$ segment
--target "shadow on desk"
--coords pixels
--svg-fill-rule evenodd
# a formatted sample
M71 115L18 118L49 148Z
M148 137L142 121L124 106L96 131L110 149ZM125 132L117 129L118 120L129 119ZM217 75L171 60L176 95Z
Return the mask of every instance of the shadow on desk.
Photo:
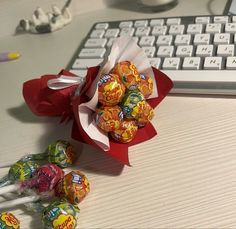
M40 152L44 152L46 148L50 143L54 142L59 139L69 140L75 147L77 152L82 152L78 160L77 165L74 169L80 169L85 172L89 172L99 174L104 174L112 176L120 175L122 171L124 166L112 158L90 146L79 142L74 140L72 142L70 138L71 134L72 122L64 123L60 123L60 117L40 117L33 114L29 109L25 103L17 107L12 108L8 109L9 115L23 123L38 123L44 126L45 129L43 134L37 139L32 140L38 142L38 148Z

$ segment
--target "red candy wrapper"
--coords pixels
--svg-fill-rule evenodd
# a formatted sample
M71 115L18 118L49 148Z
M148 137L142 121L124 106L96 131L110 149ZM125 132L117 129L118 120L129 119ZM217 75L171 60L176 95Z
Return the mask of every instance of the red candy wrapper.
M38 79L35 79L25 82L23 86L23 95L25 100L31 111L37 115L50 116L61 116L62 120L69 119L73 119L72 138L84 143L91 145L124 164L129 165L128 152L128 148L133 145L141 143L154 137L157 133L150 121L144 127L139 128L133 140L127 143L120 143L109 137L108 133L102 132L95 122L94 118L98 103L98 83L100 75L109 74L116 64L123 61L131 61L137 68L140 73L152 78L153 84L153 92L146 100L153 109L164 99L173 86L173 82L162 72L150 66L148 59L142 49L129 37L120 37L114 42L106 63L102 66L88 68L87 74L84 80L70 72L63 70L57 75L45 75Z

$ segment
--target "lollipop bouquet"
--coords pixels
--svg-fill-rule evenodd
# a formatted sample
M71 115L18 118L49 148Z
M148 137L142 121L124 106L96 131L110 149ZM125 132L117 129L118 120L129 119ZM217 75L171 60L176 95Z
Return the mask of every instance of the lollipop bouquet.
M89 67L85 79L70 72L63 70L57 75L45 75L38 79L35 79L25 82L23 88L23 93L25 100L31 111L37 115L46 116L61 116L62 121L69 119L73 119L72 137L79 141L93 146L111 156L122 163L129 165L128 152L128 147L143 142L150 139L156 135L156 130L150 122L154 115L154 109L168 93L173 85L172 81L162 72L150 66L148 59L142 49L138 47L131 37L120 37L114 41L110 51L101 66Z

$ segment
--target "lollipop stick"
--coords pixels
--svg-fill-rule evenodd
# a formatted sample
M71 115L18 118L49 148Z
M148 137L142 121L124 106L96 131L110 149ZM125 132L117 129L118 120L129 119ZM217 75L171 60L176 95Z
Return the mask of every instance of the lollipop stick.
M13 184L11 185L10 185L3 187L0 188L0 195L10 192L18 191L16 190L18 189L17 185Z
M7 201L0 203L0 209L15 207L15 206L28 203L34 202L38 200L39 200L40 197L38 196L32 195L34 196L28 196L12 200L8 201Z

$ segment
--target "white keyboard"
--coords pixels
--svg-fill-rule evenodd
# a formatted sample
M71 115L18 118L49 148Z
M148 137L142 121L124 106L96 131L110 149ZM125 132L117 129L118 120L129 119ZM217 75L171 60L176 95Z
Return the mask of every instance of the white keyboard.
M139 46L143 48L150 61L151 65L159 69L168 75L174 81L174 87L171 92L176 93L211 94L236 95L236 52L235 48L236 40L236 16L192 16L190 17L158 18L152 19L132 20L96 23L92 28L82 44L77 50L70 63L67 69L79 75L86 75L86 71L87 67L99 65L105 57L106 49L110 47L115 39L123 34L132 36Z

